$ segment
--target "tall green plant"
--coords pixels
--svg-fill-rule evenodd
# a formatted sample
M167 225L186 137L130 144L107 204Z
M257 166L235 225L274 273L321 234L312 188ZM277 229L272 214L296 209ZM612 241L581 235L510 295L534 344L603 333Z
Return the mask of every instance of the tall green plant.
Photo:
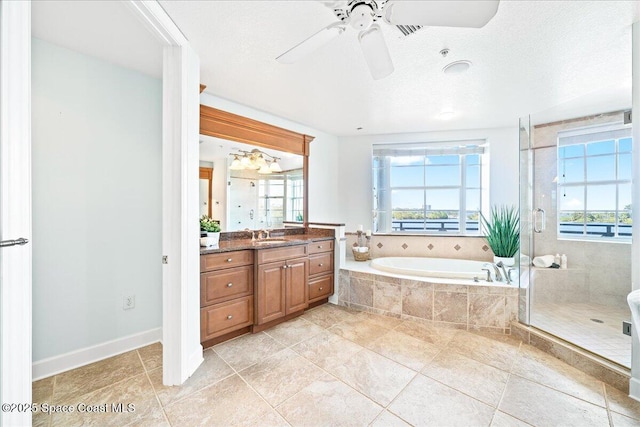
M493 251L495 256L508 258L515 256L518 251L520 243L519 226L519 214L517 210L514 206L499 206L492 206L488 220L481 214L481 221L482 227L489 245Z

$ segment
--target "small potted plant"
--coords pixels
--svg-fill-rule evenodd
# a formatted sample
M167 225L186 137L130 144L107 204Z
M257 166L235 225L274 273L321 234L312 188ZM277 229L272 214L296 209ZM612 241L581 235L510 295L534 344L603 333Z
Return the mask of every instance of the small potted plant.
M494 254L494 262L502 261L504 265L511 266L515 264L514 258L518 251L520 243L519 224L519 214L517 210L514 206L495 206L491 208L489 219L485 218L481 213L480 219L487 242Z
M206 232L207 236L205 239L201 239L201 245L205 242L204 246L208 247L217 245L219 244L220 232L221 231L219 222L214 220L207 215L203 215L200 219L200 228L202 232Z

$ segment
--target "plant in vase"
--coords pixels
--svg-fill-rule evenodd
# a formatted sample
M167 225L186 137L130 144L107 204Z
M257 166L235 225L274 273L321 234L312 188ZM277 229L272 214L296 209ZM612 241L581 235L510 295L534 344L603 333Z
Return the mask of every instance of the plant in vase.
M201 231L206 232L207 236L206 238L201 238L201 246L205 246L208 247L218 245L220 236L220 231L221 231L219 222L214 220L207 215L203 215L200 219L200 227Z
M519 222L519 214L515 206L492 206L488 220L484 215L480 214L480 221L488 244L495 255L494 262L502 261L505 265L510 266L515 264L514 258L518 251L520 243Z

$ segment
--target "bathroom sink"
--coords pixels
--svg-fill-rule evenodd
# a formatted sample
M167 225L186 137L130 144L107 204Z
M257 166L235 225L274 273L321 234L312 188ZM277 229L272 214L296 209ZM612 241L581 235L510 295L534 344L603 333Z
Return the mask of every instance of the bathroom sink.
M288 240L280 239L269 239L265 240L260 240L253 242L256 245L266 245L273 244L284 243L288 242Z

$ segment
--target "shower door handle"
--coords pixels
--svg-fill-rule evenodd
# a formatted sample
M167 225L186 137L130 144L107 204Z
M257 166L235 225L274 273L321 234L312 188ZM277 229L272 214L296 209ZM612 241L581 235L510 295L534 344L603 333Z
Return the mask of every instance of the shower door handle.
M546 214L544 210L540 208L538 208L533 211L533 229L535 233L541 233L545 230L546 226ZM538 223L538 214L541 214L540 228L537 227Z

